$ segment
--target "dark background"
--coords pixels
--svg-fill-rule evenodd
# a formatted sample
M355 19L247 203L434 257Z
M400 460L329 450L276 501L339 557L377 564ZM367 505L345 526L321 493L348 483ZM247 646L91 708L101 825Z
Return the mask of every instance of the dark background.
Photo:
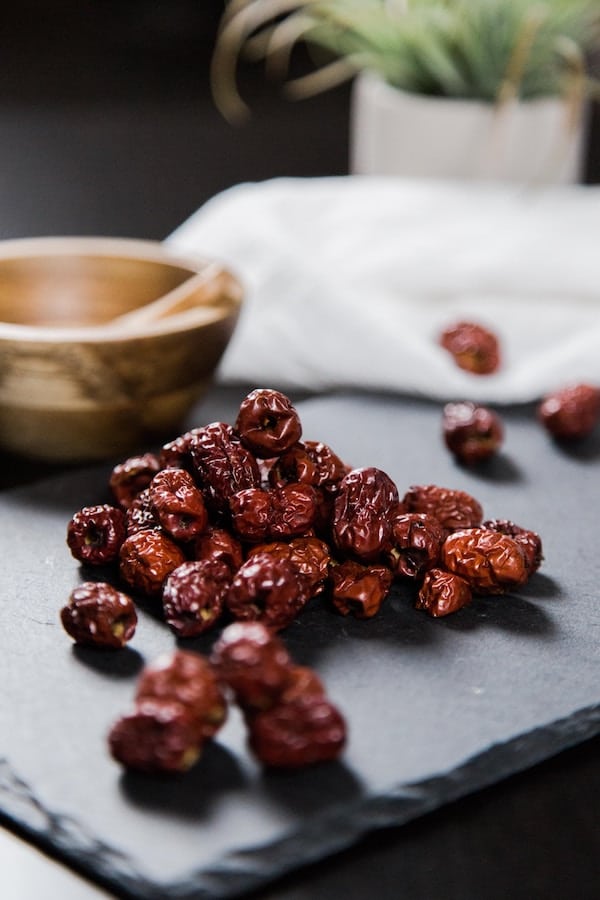
M19 0L0 11L0 238L50 234L103 234L162 239L213 194L237 182L283 175L308 176L346 173L349 88L343 87L309 101L293 103L282 98L276 86L266 84L259 68L243 67L243 93L251 100L255 115L247 126L234 130L214 109L208 85L208 63L223 3L216 0ZM261 896L281 900L317 900L341 897L362 900L375 891L384 900L531 900L596 900L600 877L599 738L484 792L450 806L407 827L372 835L358 848L281 883ZM586 168L586 182L600 183L600 126L595 108Z
M347 172L349 86L344 86L309 100L295 102L282 98L280 86L267 83L261 66L245 64L240 71L242 90L255 112L249 124L236 128L225 122L213 105L208 82L208 65L224 0L21 0L3 5L0 14L0 238L60 233L101 234L162 239L212 195L236 182L282 175L313 176ZM585 175L588 182L600 182L600 129L595 109Z

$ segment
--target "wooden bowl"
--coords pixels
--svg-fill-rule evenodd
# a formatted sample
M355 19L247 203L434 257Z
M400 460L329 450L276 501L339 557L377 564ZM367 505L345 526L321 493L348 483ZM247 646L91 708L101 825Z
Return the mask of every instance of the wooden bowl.
M20 239L0 242L0 446L12 452L47 461L81 461L113 457L138 450L153 440L177 436L186 413L207 387L235 327L242 302L242 288L234 276L216 263L179 256L162 243L126 239L69 237Z

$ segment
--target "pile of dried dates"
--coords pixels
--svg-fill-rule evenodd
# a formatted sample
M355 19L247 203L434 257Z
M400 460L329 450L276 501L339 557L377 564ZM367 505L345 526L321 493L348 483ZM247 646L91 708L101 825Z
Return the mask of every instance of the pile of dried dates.
M401 496L391 477L377 467L351 468L326 444L302 439L301 419L288 398L274 389L255 389L242 401L235 424L212 423L179 436L159 451L131 458L113 468L109 484L115 503L82 508L69 522L66 539L74 557L85 566L114 566L113 584L90 580L76 587L60 615L65 629L77 642L121 648L136 631L135 597L141 595L162 606L164 620L178 637L192 637L224 625L209 660L184 650L150 668L142 675L133 712L116 723L108 741L114 757L126 766L147 771L179 771L191 765L225 718L229 698L240 706L248 727L250 747L264 765L294 767L335 757L345 743L345 725L315 673L292 663L277 633L289 626L316 597L343 615L367 620L378 613L395 579L414 586L415 606L436 618L453 613L481 594L500 594L523 585L542 562L542 544L537 534L508 520L485 519L479 502L466 492L433 485L413 485Z

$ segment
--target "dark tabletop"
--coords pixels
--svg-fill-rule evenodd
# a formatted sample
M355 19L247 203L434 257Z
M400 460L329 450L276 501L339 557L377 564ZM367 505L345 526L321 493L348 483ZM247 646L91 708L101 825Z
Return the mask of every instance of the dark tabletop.
M53 234L103 234L162 239L213 194L233 184L280 175L310 176L345 173L347 165L348 91L345 87L297 105L284 100L250 66L243 69L244 87L254 104L255 116L242 130L231 128L214 110L207 85L207 61L222 3L192 0L86 0L37 3L27 0L0 14L0 238ZM343 897L360 900L374 893L386 900L490 900L532 898L596 900L600 880L600 738L594 738L520 774L401 827L370 834L356 847L286 878L255 896L272 900L316 900ZM59 470L0 456L1 488L30 483ZM600 182L600 149L598 114L595 110L585 179ZM203 403L207 420L233 407L240 394L214 390ZM6 900L46 897L41 886L37 894L15 893Z

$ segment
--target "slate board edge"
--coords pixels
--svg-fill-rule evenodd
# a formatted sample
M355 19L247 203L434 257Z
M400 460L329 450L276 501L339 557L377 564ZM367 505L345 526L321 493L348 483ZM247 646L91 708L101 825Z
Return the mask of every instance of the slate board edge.
M348 848L367 833L380 828L403 825L442 806L487 787L533 766L600 733L600 704L580 709L559 720L488 748L452 770L416 783L398 785L384 794L371 795L331 809L321 815L311 818L305 827L294 830L275 842L226 855L217 867L195 871L179 882L157 883L146 878L127 856L89 832L76 820L45 808L7 759L0 759L0 822L39 846L45 852L59 859L119 896L144 900L208 900L212 898L233 898L263 886L290 872Z

